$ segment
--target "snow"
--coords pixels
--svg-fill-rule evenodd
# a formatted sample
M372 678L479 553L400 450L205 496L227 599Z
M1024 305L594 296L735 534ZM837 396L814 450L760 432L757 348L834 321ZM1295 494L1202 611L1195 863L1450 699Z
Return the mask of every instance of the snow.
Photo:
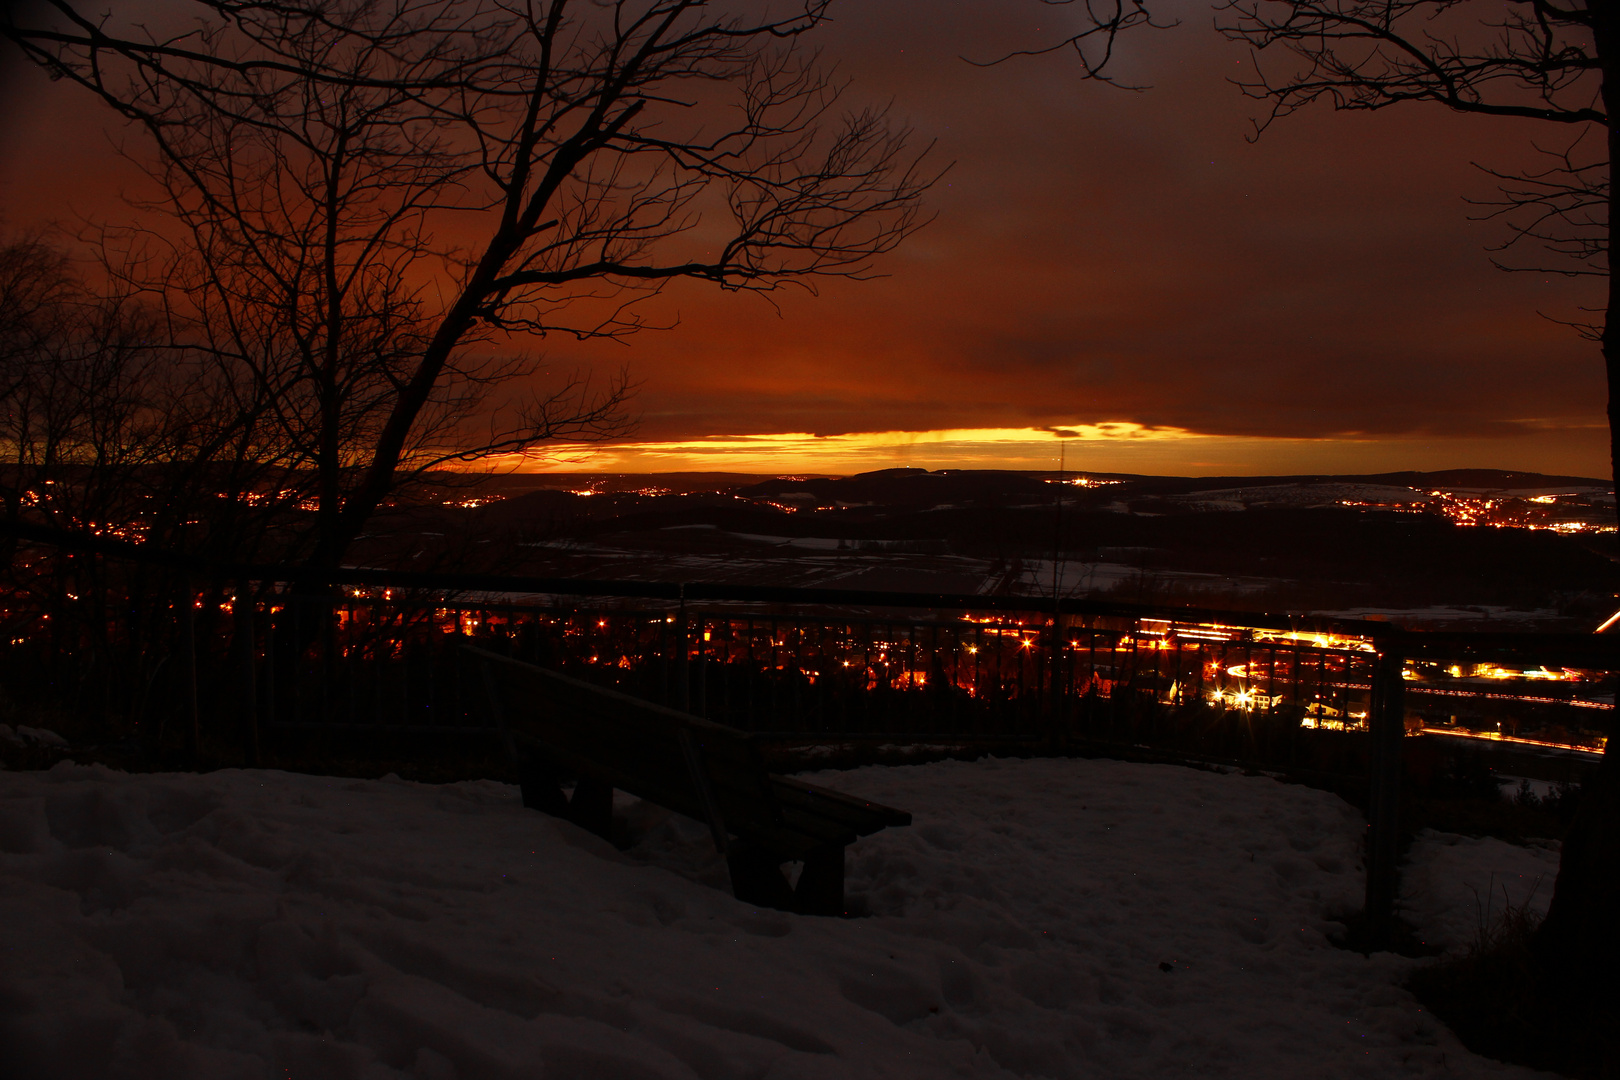
M1499 605L1476 605L1464 606L1432 605L1420 608L1368 607L1312 611L1315 615L1332 618L1381 620L1404 624L1457 622L1476 623L1482 620L1496 620L1511 623L1515 625L1539 621L1551 621L1564 617L1554 608L1517 609Z
M737 539L776 546L828 551L843 549L860 549L861 541L851 541L832 538L800 536L792 537L732 532L727 534Z
M1158 586L1178 585L1193 589L1222 590L1228 593L1251 593L1287 583L1288 579L1214 574L1198 572L1169 570L1147 566L1104 561L1088 562L1066 558L1057 564L1059 592L1065 596L1085 596L1133 585L1146 580ZM1054 560L1047 558L1023 559L1018 588L1028 594L1050 596L1053 588ZM993 577L986 584L999 583Z
M1424 943L1454 955L1465 950L1498 921L1507 908L1525 908L1543 917L1550 903L1559 865L1559 845L1553 841L1533 841L1524 847L1488 837L1467 837L1424 829L1414 841L1402 882L1404 917L1424 930Z
M568 824L521 808L513 788L487 781L438 786L250 771L137 776L65 763L43 773L0 773L0 1050L14 1080L129 1077L528 1078L1184 1077L1531 1076L1471 1055L1399 986L1414 960L1337 950L1327 938L1360 898L1359 815L1333 795L1264 778L1110 761L1046 759L876 767L814 776L815 782L912 811L916 824L863 839L848 854L848 897L864 918L811 918L752 908L732 899L703 827L637 801L620 803L637 842L623 852ZM1449 864L1437 858L1425 901L1429 918L1453 919ZM1427 837L1419 847L1476 870L1478 848Z
M1256 506L1331 506L1346 502L1379 505L1426 504L1434 500L1432 495L1409 487L1345 482L1316 481L1285 483L1192 492L1167 497L1192 508L1205 510L1226 509L1244 510Z
M62 736L48 729L19 725L14 729L9 725L0 722L0 739L15 745L26 745L31 744L60 749L70 749L70 744Z

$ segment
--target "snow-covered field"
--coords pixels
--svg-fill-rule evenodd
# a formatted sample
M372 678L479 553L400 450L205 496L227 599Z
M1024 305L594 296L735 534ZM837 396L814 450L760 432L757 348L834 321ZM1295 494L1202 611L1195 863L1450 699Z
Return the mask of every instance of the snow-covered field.
M572 826L520 808L513 788L491 782L436 786L248 771L137 776L65 764L45 773L0 773L0 1073L9 1078L557 1078L1136 1077L1227 1076L1248 1078L1530 1075L1471 1055L1398 985L1414 960L1336 950L1326 936L1361 897L1358 814L1330 794L1260 778L1106 761L990 761L823 773L818 782L913 811L916 824L864 839L849 851L849 896L867 917L828 920L755 909L731 899L703 828L639 803L621 804L640 840L624 853ZM1540 852L1429 835L1418 846L1413 911L1454 937L1475 915L1466 880L1535 872Z
M1551 841L1536 841L1526 848L1489 837L1475 838L1424 830L1414 842L1403 877L1403 905L1405 917L1424 931L1424 944L1455 953L1466 949L1484 931L1500 920L1508 908L1524 908L1544 917L1551 900L1559 864L1559 845Z

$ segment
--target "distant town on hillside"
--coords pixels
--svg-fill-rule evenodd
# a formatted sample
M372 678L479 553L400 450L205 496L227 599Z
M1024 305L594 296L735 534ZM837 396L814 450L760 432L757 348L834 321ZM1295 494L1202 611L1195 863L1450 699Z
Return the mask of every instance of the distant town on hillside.
M364 564L416 569L472 569L538 576L1094 598L1375 617L1426 628L1591 630L1613 612L1620 585L1613 485L1603 479L1481 469L1336 476L1165 477L1120 474L893 469L850 476L758 476L720 473L443 475L390 508L355 555Z

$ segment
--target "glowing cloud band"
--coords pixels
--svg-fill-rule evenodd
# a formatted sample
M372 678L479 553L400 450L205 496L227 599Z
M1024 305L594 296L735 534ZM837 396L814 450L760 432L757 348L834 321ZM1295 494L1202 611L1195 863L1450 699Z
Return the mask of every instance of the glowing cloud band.
M1076 471L1195 475L1235 475L1260 473L1363 472L1464 467L1516 467L1503 461L1500 440L1355 437L1269 438L1202 434L1174 427L1151 427L1126 420L1036 428L986 428L844 433L840 434L786 433L706 436L683 440L554 445L525 456L511 456L495 464L524 471L812 473L847 474L893 467L1056 470L1061 442L1066 445L1066 468Z

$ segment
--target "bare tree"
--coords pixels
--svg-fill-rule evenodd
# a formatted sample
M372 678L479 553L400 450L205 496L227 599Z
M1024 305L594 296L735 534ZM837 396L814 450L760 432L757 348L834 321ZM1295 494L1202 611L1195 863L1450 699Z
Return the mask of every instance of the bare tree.
M1502 199L1482 204L1508 221L1511 236L1502 249L1539 245L1534 266L1497 261L1500 267L1579 276L1608 276L1609 164L1613 135L1607 131L1608 93L1617 92L1606 79L1601 4L1561 6L1530 0L1514 0L1486 11L1452 0L1234 0L1223 7L1225 35L1254 47L1255 76L1236 82L1246 95L1264 103L1267 111L1256 123L1257 135L1273 122L1319 100L1342 110L1372 111L1407 102L1428 102L1462 113L1534 120L1551 125L1542 168L1512 174L1481 166L1501 183ZM1263 66L1267 49L1282 53L1282 69ZM1586 327L1594 339L1603 340L1603 327ZM1612 383L1615 362L1604 347Z
M24 517L61 528L203 553L221 537L188 535L217 518L211 485L196 482L198 469L216 473L220 434L234 426L200 357L161 345L162 321L128 296L87 288L65 256L35 239L0 245L0 495L8 519ZM3 608L7 640L21 640L37 651L25 675L7 684L8 695L35 683L65 683L116 696L120 687L145 686L173 639L163 617L176 593L169 574L23 546L8 534ZM128 715L131 701L102 700L107 713Z
M1448 0L1231 0L1223 32L1254 47L1258 74L1241 88L1270 107L1260 126L1321 99L1340 109L1375 110L1407 102L1429 102L1458 112L1535 120L1560 132L1547 169L1521 176L1502 174L1504 198L1494 209L1508 216L1519 240L1539 241L1557 257L1557 272L1608 276L1607 310L1600 324L1585 329L1600 342L1608 383L1612 465L1620 463L1620 283L1610 271L1616 204L1610 173L1620 136L1609 120L1620 104L1620 6L1601 0L1564 4L1535 0L1480 5ZM1612 1025L1617 1003L1613 972L1620 963L1620 753L1612 732L1608 748L1566 838L1552 904L1536 940L1542 989L1575 1014ZM1268 50L1284 54L1281 69L1258 67Z
M1611 272L1618 195L1609 175L1620 146L1620 125L1609 120L1620 111L1620 5L1610 0L1476 0L1226 0L1218 27L1226 36L1253 47L1255 76L1237 83L1245 94L1267 105L1256 130L1319 101L1344 110L1378 110L1415 101L1441 106L1456 112L1536 121L1550 132L1543 168L1519 174L1486 169L1501 182L1502 198L1486 208L1507 220L1513 234L1503 249L1540 245L1541 271L1608 277L1608 294L1600 322L1573 324L1600 344L1608 382L1612 469L1620 476L1620 282ZM1565 841L1553 902L1535 942L1542 990L1575 1016L1597 1017L1597 1033L1608 1030L1609 1071L1620 1066L1612 1034L1620 1001L1612 972L1620 968L1620 751L1614 733ZM1115 34L1148 17L1117 7L1098 12L1085 0L1090 22L1068 43L1106 62ZM1096 60L1087 60L1087 73L1097 73Z
M1138 27L1167 28L1176 24L1157 20L1144 0L1040 0L1050 7L1073 7L1079 11L1078 31L1042 46L1016 50L988 61L967 58L977 66L989 66L1019 57L1041 56L1061 51L1071 52L1080 64L1084 78L1120 86L1110 70L1119 36Z
M496 348L510 335L622 336L641 327L634 302L676 279L702 279L727 289L769 290L827 275L860 276L918 224L918 200L931 179L880 110L839 113L840 89L799 41L826 18L826 0L802 0L785 14L742 15L701 0L506 5L494 2L263 4L196 0L200 23L166 35L95 21L68 0L57 0L40 23L9 22L4 33L52 73L90 88L147 132L163 196L138 241L113 233L111 248L142 253L111 264L125 287L149 291L166 314L173 341L215 356L245 418L240 439L260 437L319 478L317 526L306 557L314 566L334 566L399 480L446 462L620 430L623 379L521 399L509 393L534 367Z

